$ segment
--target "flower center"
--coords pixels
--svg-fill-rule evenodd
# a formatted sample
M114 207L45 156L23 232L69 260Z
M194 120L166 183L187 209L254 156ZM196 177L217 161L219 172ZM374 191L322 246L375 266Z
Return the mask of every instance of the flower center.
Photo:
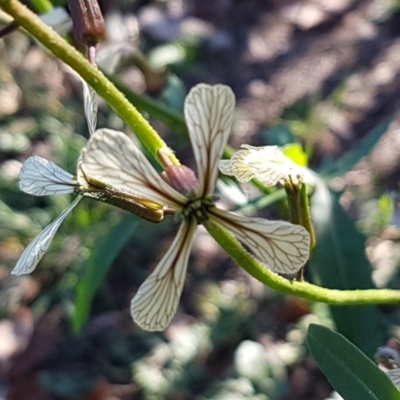
M189 200L182 212L184 219L195 218L198 224L202 224L204 222L208 220L208 214L210 209L215 206L215 199L209 198L204 199L204 198Z

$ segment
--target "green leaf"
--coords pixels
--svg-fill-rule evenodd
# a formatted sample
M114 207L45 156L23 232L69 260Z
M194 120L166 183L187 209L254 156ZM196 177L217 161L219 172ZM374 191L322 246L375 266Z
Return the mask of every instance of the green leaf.
M383 216L383 220L384 218L387 226L389 224L394 212L395 208L394 202L392 198L389 194L383 194L379 199L379 206L380 212Z
M139 94L134 92L116 78L109 75L107 76L114 84L139 111L148 113L153 118L158 119L165 123L168 127L168 128L176 133L183 133L187 132L186 124L182 113L177 111L166 105L143 94Z
M301 144L299 143L293 143L286 145L282 150L285 155L286 156L296 163L301 166L307 166L309 161L308 157Z
M365 255L365 238L356 228L354 223L346 214L339 203L337 194L330 190L322 180L318 179L314 194L311 200L311 210L317 241L317 245L313 251L310 262L313 281L324 287L332 289L370 289L374 287L371 275L371 267ZM330 306L331 311L338 331L342 333L366 354L372 357L379 343L380 328L378 324L377 310L375 306Z
M307 344L318 365L337 392L346 400L396 400L400 399L400 392L387 375L382 371L365 355L342 335L327 328L321 325L311 324L309 327L307 337Z
M166 81L166 85L163 90L161 97L165 104L170 107L171 110L178 110L181 114L181 118L183 118L184 103L187 92L184 84L181 79L179 79L175 74L169 73Z
M378 125L373 129L351 150L335 162L330 164L319 170L320 174L331 179L335 177L341 176L350 171L364 156L368 155L382 136L387 130L393 118L392 116L391 116Z
M47 13L53 10L53 6L50 0L31 0L32 5L35 10L40 13Z
M137 232L138 224L136 217L126 216L106 236L102 238L88 259L86 268L77 284L76 289L75 312L72 318L72 327L75 332L79 332L85 324L88 318L93 298L96 292L103 282L106 277L106 275L114 260L130 238Z
M280 147L296 142L296 137L287 124L279 124L269 128L261 133L261 134L265 141L269 145L276 145Z

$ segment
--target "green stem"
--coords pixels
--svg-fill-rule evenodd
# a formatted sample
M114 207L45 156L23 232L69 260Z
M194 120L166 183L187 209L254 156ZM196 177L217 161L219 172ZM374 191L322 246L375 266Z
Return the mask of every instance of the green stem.
M307 185L304 183L302 183L300 191L300 202L299 207L300 225L306 228L310 235L310 251L316 246L316 238L314 228L312 222L307 189Z
M265 265L258 261L244 249L244 248L231 234L208 221L205 225L208 231L226 252L231 256L234 261L244 269L252 276L264 284L282 293L293 295L312 301L316 301L333 305L360 305L383 304L400 304L400 291L396 290L382 289L352 290L339 290L322 288L306 282L292 281L286 279L270 271Z
M284 188L286 192L287 196L289 216L289 221L295 224L301 224L300 219L300 187L302 183L292 181L289 175L289 179L285 180Z
M290 176L285 181L284 186L287 196L289 215L289 221L295 224L301 225L306 228L310 235L310 252L315 246L316 242L313 225L311 219L310 209L308 201L307 188L306 184L302 182L302 178L299 181L298 177ZM298 281L304 281L304 266L298 271L297 278Z
M106 74L109 80L115 85L118 90L122 92L125 96L139 111L148 113L150 115L154 118L162 121L175 133L185 133L187 136L187 127L182 113L174 110L170 107L144 94L137 93L128 88L128 87L117 78Z
M115 87L104 75L102 72L88 62L82 54L80 53L50 27L41 21L40 18L33 13L26 7L17 0L0 0L0 6L4 11L12 16L16 22L46 47L56 56L67 64L77 72L113 109L127 124L156 159L161 162L158 156L158 149L168 147L148 122L126 98ZM174 155L170 152L170 158L173 163L179 165L179 162Z
M284 188L286 192L288 204L289 214L289 221L295 224L301 225L306 228L310 235L310 250L314 249L316 242L315 235L313 225L311 219L310 209L308 199L307 187L306 184L296 178L293 180L289 175L289 179L285 181Z

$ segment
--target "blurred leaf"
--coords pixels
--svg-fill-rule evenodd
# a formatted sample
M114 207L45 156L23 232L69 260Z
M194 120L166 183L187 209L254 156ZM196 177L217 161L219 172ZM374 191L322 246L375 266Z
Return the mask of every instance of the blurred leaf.
M395 207L393 200L389 194L384 194L378 199L372 199L366 202L363 207L361 219L358 222L358 226L361 230L364 233L368 236L379 236L385 228L386 228L390 225L394 215Z
M107 76L114 84L140 112L146 112L153 118L158 119L165 123L169 128L169 129L175 133L183 133L187 131L186 124L182 113L176 111L160 102L142 94L135 93L124 84L114 77L107 75Z
M45 13L50 12L53 8L51 1L47 0L31 0L32 5L37 12L41 13Z
M291 143L296 142L296 139L294 134L289 127L285 124L280 124L270 128L262 133L262 135L268 145L276 145L280 147L284 146Z
M96 384L100 379L98 375L87 371L78 370L78 371L68 370L66 371L41 371L38 375L38 379L40 386L56 396L72 398L81 398L93 389Z
M74 332L79 332L83 327L87 320L90 311L91 305L94 295L105 279L106 275L114 260L130 238L137 232L138 223L135 217L129 215L123 218L121 222L118 224L104 237L99 242L87 261L87 265L76 287L76 293L75 312L71 321Z
M327 176L331 179L338 176L341 176L348 172L359 162L361 158L369 154L378 141L387 130L391 122L393 117L391 116L378 125L373 129L361 140L360 140L356 146L335 162L324 167L318 171L322 175Z
M16 235L21 236L29 234L36 228L34 223L31 218L25 214L15 211L7 205L2 201L0 199L0 238L6 238L12 235Z
M382 195L379 199L379 207L380 211L383 215L385 220L389 223L394 211L394 204L393 200L390 195L386 193Z
M161 69L167 66L172 64L183 63L188 58L187 49L184 43L176 41L172 41L160 45L152 49L149 53L149 61L153 68L157 69Z
M308 164L308 157L301 145L302 144L296 143L292 143L287 145L282 149L283 153L293 161L299 165L303 166L307 166Z
M374 288L371 276L371 267L365 255L365 238L356 228L354 223L343 210L338 200L338 194L331 191L320 178L312 198L311 209L317 241L317 245L312 254L311 261L313 280L324 287L334 289L369 289ZM378 345L378 326L377 311L375 306L330 306L338 330L361 349L366 354L372 357Z
M5 152L12 152L21 153L27 150L30 146L30 142L26 135L22 133L12 133L5 131L1 131L0 140L0 151Z
M279 189L269 194L263 195L254 199L249 200L245 205L233 208L234 211L239 211L245 213L254 213L267 207L274 205L274 204L278 206L286 201L286 193L283 189Z
M317 363L332 385L345 400L395 400L400 399L400 392L385 373L378 368L373 362L343 336L321 325L311 324L308 329L307 340L308 346Z
M167 84L162 94L162 98L167 105L173 110L178 110L183 112L185 96L186 96L186 89L183 82L175 74L169 73L167 80Z

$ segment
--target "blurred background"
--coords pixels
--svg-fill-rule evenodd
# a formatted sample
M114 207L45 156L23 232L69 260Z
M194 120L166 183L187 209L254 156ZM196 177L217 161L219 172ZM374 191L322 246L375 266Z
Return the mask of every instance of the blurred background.
M308 323L314 322L337 328L372 359L379 346L393 345L400 336L398 308L393 306L365 307L330 307L283 295L263 286L235 265L204 230L198 229L178 314L165 332L149 333L134 325L129 314L130 299L172 242L178 226L171 217L154 225L116 208L86 199L66 218L48 251L33 275L18 277L9 275L22 252L32 239L70 204L73 196L34 197L21 192L18 187L19 168L30 155L40 155L74 174L79 153L88 137L80 82L73 71L19 29L0 41L0 398L17 400L86 399L123 400L127 399L314 400L330 399L332 389L308 352L305 337ZM306 268L306 280L334 289L399 288L400 239L398 202L400 167L399 97L400 89L400 2L396 0L301 0L147 0L100 1L106 22L106 40L98 45L97 63L149 120L185 165L195 166L182 115L183 101L188 90L198 82L229 84L238 98L230 145L292 145L295 156L316 173L311 203L318 243ZM218 184L220 198L232 209L273 219L287 219L284 197L279 189L273 193L225 179ZM99 98L98 126L128 131L124 122ZM62 33L74 44L67 17ZM53 0L53 6L67 7L63 0ZM1 25L7 24L7 16L0 14Z

